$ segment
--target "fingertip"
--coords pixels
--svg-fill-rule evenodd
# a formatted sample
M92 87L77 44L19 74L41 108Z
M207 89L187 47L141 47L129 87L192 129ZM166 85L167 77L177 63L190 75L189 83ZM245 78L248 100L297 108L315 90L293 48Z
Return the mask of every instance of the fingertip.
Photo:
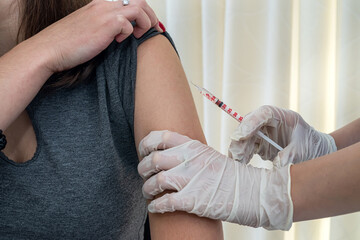
M190 141L193 139L191 139L187 136L180 134L176 132L175 132L168 131L163 134L162 139L166 146L170 147L174 147L185 143Z
M118 43L120 43L125 40L128 36L129 35L120 34L116 36L115 39Z
M141 37L148 31L149 31L152 26L151 23L150 19L147 19L147 21L137 21L135 25L133 25L134 30L133 33L136 38L140 38Z
M160 28L163 32L166 32L166 28L165 27L161 21L160 20L158 24Z
M140 142L138 148L139 153L141 158L143 158L147 156L148 154L149 156L150 151L148 150L149 146L147 144L147 142L146 142L149 137L149 135L145 136Z
M142 188L142 194L145 199L150 200L154 198L154 196L150 194L146 191L146 184L144 184Z
M163 130L161 131L153 131L151 132L140 141L139 146L139 153L141 157L144 157L148 155L152 152L158 150L163 150L177 146L183 144L192 140L192 139L184 135L182 135L178 133L169 131L170 130Z
M230 138L234 141L240 141L245 140L252 136L258 130L256 129L260 129L260 126L254 126L250 123L248 123L248 119L246 122L246 120L241 123L240 123L236 129L232 134Z
M148 206L148 211L151 213L157 213L155 211L155 207L153 202L155 201L152 201Z
M135 27L133 33L134 36L136 36L134 37L138 39L142 37L146 32L144 29L142 29Z
M160 156L159 152L155 151L143 158L141 162L139 163L137 168L140 175L145 180L149 178L153 175L163 170L167 170L168 169L163 169L162 165L161 167L162 162L160 162Z
M144 163L144 159L138 164L137 169L137 170L139 174L142 178L143 179L145 179L146 175L145 177L145 164L147 163Z
M148 200L154 199L153 198L153 196L147 194L147 193L143 191L143 197Z
M244 123L240 125L238 134L239 138L239 140L244 140L248 138L249 138L249 136L253 135L259 127L260 126L255 126L248 124L244 122Z
M144 198L149 199L153 199L155 195L159 193L160 191L158 187L157 186L156 180L156 176L153 176L146 180L144 184L143 183L142 191Z
M232 134L230 137L230 139L234 141L238 141L244 138L244 136L243 136L241 131L239 130L239 126Z
M159 198L152 201L151 202L148 206L148 209L150 213L158 213L173 212L177 210L179 210L175 208L174 202L171 199L172 194L176 194L174 193L170 194L166 194L163 196Z
M163 33L165 30L160 26L163 26L157 18L156 21L156 22L153 26L158 32Z
M161 145L164 132L165 133L170 131L167 130L164 130L160 131L152 131L140 141L138 149L139 149L139 153L141 157L144 157L148 155L153 151L155 151L159 149L159 145Z
M261 106L261 107L252 112L248 113L244 118L242 122L241 122L236 130L234 135L234 139L241 140L245 140L253 135L255 135L257 131L258 131L272 118L272 114L271 109L268 108L268 106Z
M164 32L160 26L159 25L159 24L155 25L154 27L158 32L163 33Z
M144 178L142 174L142 166L140 164L142 163L140 162L137 167L138 174L142 177L143 180Z

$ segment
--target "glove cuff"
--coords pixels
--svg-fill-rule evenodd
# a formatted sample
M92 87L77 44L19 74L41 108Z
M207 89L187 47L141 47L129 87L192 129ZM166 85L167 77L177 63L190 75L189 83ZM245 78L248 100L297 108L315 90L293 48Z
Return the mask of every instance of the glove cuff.
M330 134L326 134L329 146L330 146L330 148L332 151L333 152L337 151L337 148L336 143L334 139Z
M293 220L293 203L291 197L291 184L290 169L292 164L290 164L281 168L274 168L271 170L267 170L263 169L262 174L261 180L260 195L260 226L266 229L271 230L288 230L291 228Z

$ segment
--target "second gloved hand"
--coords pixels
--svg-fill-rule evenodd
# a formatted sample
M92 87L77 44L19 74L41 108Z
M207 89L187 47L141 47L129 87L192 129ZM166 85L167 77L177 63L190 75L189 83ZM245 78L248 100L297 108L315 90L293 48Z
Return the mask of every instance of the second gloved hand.
M289 172L290 166L272 170L262 169L247 166L220 153L206 145L182 135L167 131L159 131L151 133L140 142L139 151L141 156L146 156L138 166L139 173L146 181L143 187L143 193L146 198L150 199L166 190L171 190L175 191L152 201L149 206L149 211L153 213L160 213L178 211L185 211L199 216L231 222L254 227L263 227L269 229L276 229L287 230L291 227L293 210L290 194L290 176Z
M332 136L318 131L305 122L303 118L297 113L293 111L279 108L272 106L263 106L245 116L242 122L232 135L232 141L229 150L229 156L234 159L247 163L251 160L253 154L259 154L263 160L272 160L274 165L278 167L293 163L297 163L332 153L338 149ZM285 149L279 152L278 150L267 142L255 134L260 130L269 137Z

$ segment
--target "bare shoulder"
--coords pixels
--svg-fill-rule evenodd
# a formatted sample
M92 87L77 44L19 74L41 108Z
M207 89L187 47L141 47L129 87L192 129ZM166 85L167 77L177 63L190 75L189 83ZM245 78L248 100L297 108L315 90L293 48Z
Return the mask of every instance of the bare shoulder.
M141 44L138 50L138 60L137 75L135 95L135 112L134 123L135 139L137 146L142 138L154 130L169 130L181 133L205 143L205 138L202 131L188 83L180 61L172 45L166 37L159 35L148 40ZM175 213L157 214L150 214L150 224L152 239L221 239L223 238L221 221L219 221L198 217L195 215L182 212L173 212Z
M143 57L142 53L143 54L146 54L150 52L158 52L158 54L165 54L164 57L167 56L165 55L169 56L173 54L177 55L175 50L171 44L168 38L161 34L159 34L144 41L139 47L138 53L138 57Z
M205 142L205 138L203 134L187 79L178 56L175 50L167 38L161 35L159 35L146 41L139 47L138 54L138 61L135 100L135 127L145 135L140 134L142 138L151 131L156 130L166 130L177 131L192 138Z

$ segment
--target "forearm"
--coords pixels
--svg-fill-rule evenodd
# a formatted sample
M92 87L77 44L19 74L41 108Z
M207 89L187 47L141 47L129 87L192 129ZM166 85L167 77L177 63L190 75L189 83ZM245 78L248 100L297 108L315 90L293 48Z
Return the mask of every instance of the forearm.
M294 206L294 212L293 221L299 221L308 220L339 215L354 212L360 210L360 177L359 173L360 165L360 142L331 154L312 160L295 165L291 167L291 194Z
M23 42L4 55L0 59L0 94L1 98L0 105L0 129L4 130L15 120L31 101L49 77L51 76L51 72L45 67L46 61L46 54L42 53L41 49L34 47L31 39Z
M339 129L335 131L330 134L334 139L336 143L338 150L346 147L356 143L360 141L360 118Z

